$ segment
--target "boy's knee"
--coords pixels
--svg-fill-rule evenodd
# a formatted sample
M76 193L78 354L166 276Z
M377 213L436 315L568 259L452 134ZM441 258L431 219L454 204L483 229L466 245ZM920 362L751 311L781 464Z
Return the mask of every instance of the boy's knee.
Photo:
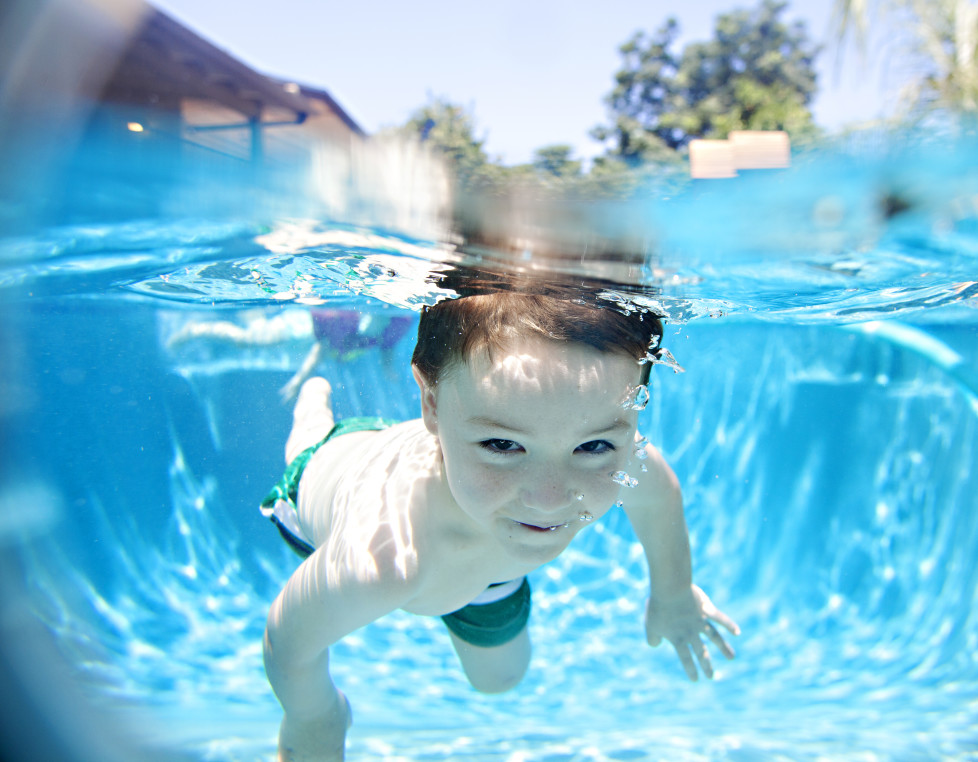
M519 666L515 665L513 669L505 670L498 670L477 675L466 673L470 683L474 689L481 693L488 694L499 694L507 692L517 687L525 676L527 669L527 664Z
M487 648L474 646L460 639L452 632L452 639L466 676L473 688L481 693L492 694L504 693L516 687L522 680L529 666L531 649L528 634L525 629L515 639L500 646Z

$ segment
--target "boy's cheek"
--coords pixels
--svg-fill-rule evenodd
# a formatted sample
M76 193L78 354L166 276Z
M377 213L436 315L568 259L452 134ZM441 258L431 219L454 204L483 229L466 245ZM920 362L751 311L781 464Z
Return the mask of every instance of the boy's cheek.
M498 497L505 487L505 482L490 470L475 464L458 464L458 468L451 470L450 487L457 501L462 502L475 500L484 501L488 495Z
M614 481L613 475L622 469L617 466L621 464L614 464L609 468L605 468L591 475L586 484L579 489L584 495L584 502L594 505L612 505L617 499L621 486Z

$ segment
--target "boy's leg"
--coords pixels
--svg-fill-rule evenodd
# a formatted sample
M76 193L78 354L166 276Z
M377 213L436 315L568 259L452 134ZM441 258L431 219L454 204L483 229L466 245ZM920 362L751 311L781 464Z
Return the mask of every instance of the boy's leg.
M306 381L300 389L293 416L293 426L286 445L285 454L287 466L301 452L325 438L335 424L331 406L331 387L325 378L315 377Z
M528 667L531 653L531 647L528 628L524 627L515 638L501 645L492 647L480 647L471 644L449 631L452 643L458 655L464 671L471 685L482 693L500 693L512 689L520 682Z

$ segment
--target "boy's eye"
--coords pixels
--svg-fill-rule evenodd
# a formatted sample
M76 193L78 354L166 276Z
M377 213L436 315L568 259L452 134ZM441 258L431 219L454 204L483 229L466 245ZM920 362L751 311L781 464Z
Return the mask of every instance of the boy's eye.
M480 446L491 452L502 453L513 453L522 451L522 446L512 440L500 439L489 439L480 442Z
M601 454L617 450L613 444L605 440L594 440L592 441L586 442L578 446L577 450L587 453L594 454Z

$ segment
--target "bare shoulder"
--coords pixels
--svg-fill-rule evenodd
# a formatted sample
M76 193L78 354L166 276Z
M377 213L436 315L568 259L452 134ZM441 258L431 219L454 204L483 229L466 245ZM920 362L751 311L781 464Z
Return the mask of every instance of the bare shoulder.
M363 570L372 567L385 573L410 577L417 564L415 544L407 539L415 536L427 485L436 471L437 449L421 421L408 421L383 430L345 434L325 444L310 462L300 484L299 505L300 524L317 549L325 546L330 557L349 567Z
M357 464L362 468L380 467L387 468L391 462L397 462L404 458L416 455L430 449L432 445L431 438L420 419L412 419L383 428L349 432L333 438L320 447L315 456L317 466L333 469L348 470Z

